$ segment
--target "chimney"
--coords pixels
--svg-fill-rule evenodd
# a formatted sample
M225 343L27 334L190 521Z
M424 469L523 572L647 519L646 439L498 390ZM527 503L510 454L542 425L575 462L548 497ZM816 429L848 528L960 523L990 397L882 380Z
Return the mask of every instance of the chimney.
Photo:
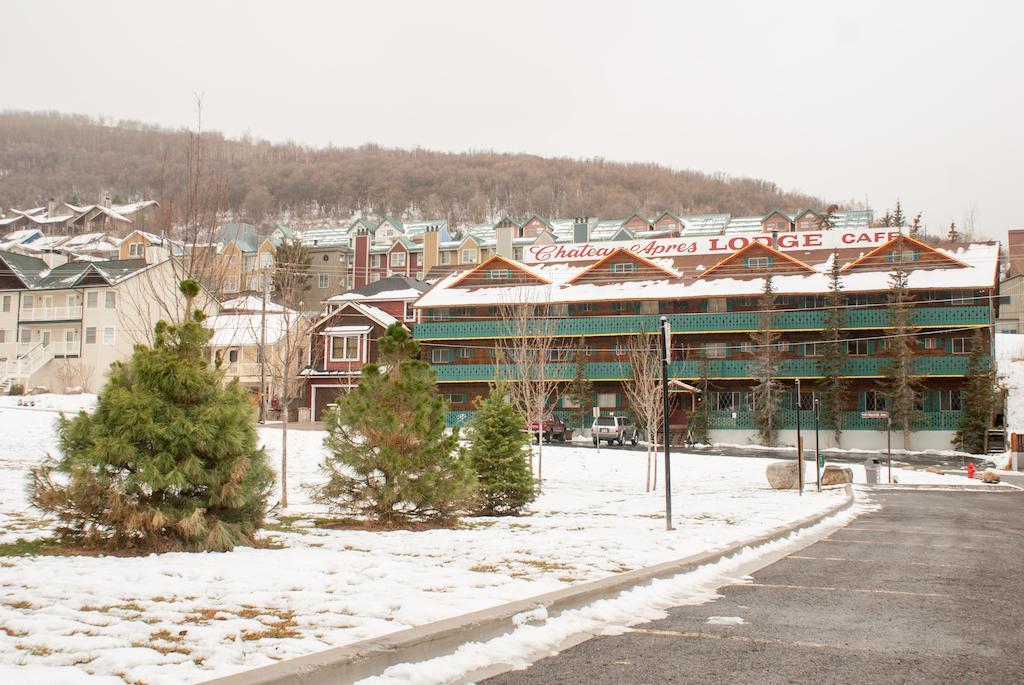
M353 240L354 256L352 267L354 274L353 282L355 288L368 284L370 279L369 270L369 237L367 229L363 226L359 226L355 232L355 236Z
M573 230L573 239L575 243L585 243L589 242L589 225L587 217L577 217L574 219Z
M1008 275L1013 276L1024 274L1024 229L1009 229L1007 232L1007 246L1009 273Z
M56 215L57 205L55 198L50 197L47 203L47 217L51 218Z
M423 239L424 246L422 270L425 276L432 268L438 265L440 260L439 253L440 234L438 225L430 225L425 228ZM500 240L499 242L499 255L500 253Z
M516 227L511 221L504 221L499 223L495 230L497 255L509 259L514 259L514 250L513 243Z

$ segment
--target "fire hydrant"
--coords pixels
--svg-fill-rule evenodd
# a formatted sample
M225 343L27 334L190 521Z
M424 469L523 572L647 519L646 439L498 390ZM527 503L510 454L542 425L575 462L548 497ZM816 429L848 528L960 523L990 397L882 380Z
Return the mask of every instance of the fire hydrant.
M973 463L968 463L967 468L967 477L972 480L975 476L976 469Z

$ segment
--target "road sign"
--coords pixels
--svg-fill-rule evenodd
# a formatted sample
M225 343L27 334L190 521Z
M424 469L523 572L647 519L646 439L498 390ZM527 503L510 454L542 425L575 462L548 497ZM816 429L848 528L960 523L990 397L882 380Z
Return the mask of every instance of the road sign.
M860 414L861 418L866 419L885 419L889 418L889 413L886 411L865 411Z

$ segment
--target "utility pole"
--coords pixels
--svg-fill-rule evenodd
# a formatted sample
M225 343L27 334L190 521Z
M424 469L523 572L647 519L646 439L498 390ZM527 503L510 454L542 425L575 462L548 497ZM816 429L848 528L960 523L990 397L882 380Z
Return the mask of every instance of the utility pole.
M673 531L672 518L671 470L670 463L669 412L669 399L668 372L671 350L671 328L666 316L661 316L662 370L663 418L664 466L665 472L664 476L665 498L665 516L666 530Z
M261 269L261 276L263 289L262 304L260 349L260 381L259 404L258 417L259 415L259 423L263 424L266 420L265 407L266 409L266 317L270 283L265 269Z
M818 396L813 398L815 429L815 451L816 473L817 491L821 492L821 462L819 436L819 424L820 404Z

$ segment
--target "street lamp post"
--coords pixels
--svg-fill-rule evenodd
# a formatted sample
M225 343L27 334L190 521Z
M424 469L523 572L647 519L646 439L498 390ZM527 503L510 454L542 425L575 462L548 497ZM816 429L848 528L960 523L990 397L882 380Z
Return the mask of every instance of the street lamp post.
M816 474L817 491L821 492L821 462L820 453L819 430L819 424L820 402L818 397L813 398L815 438L815 452Z
M801 383L800 379L796 379L795 383L796 389L796 408L797 460L798 482L800 496L804 486L804 481L801 430L800 420L801 400Z
M672 530L672 504L669 427L669 398L668 373L671 345L671 329L667 317L662 316L660 320L661 324L662 362L663 425L664 461L665 515L666 530Z

